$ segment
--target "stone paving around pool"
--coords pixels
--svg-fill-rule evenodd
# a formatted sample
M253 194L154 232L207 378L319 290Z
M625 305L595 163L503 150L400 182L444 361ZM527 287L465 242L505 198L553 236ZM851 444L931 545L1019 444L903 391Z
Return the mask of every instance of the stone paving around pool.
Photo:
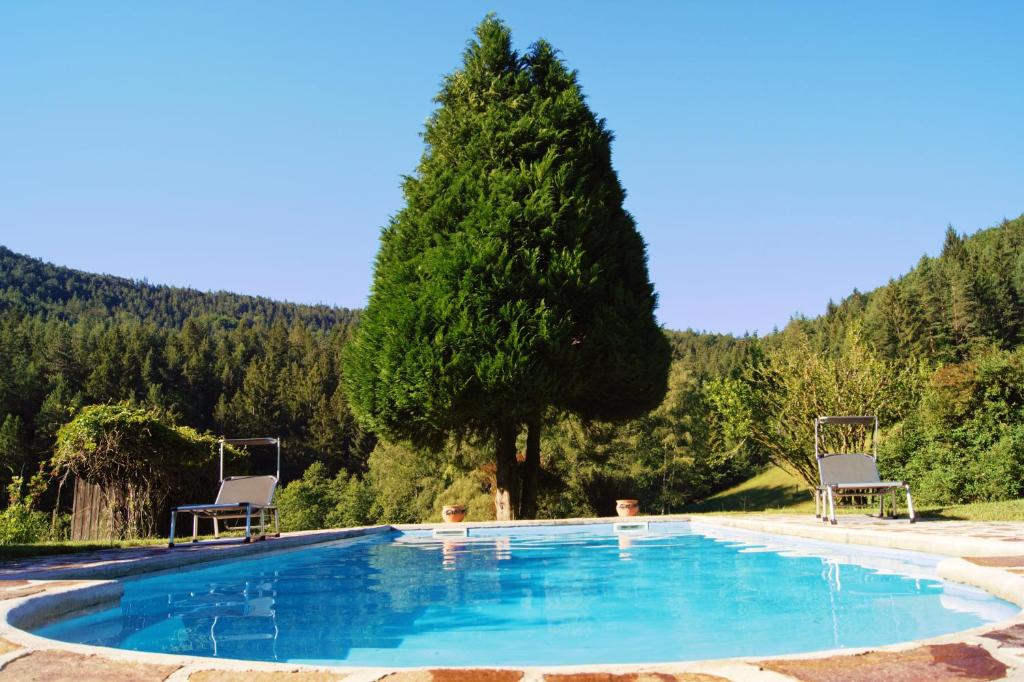
M748 658L660 665L614 665L511 669L405 669L333 668L226 660L134 652L57 642L32 635L22 629L61 615L118 599L121 586L111 579L144 572L172 570L186 565L293 548L369 533L387 532L390 525L365 528L297 533L249 545L232 542L185 545L172 549L156 546L22 560L0 564L0 680L148 682L323 682L343 679L349 682L670 682L770 681L933 682L1013 679L1024 680L1024 617L938 638L865 650L828 651L769 659ZM837 526L825 525L809 516L762 514L644 517L637 520L691 520L696 523L814 539L927 552L951 557L939 564L939 576L977 586L1024 607L1024 523L921 521L912 525L904 521L844 515ZM519 523L515 525L607 523L610 518ZM431 525L395 526L399 528L427 528ZM491 521L487 526L511 525Z

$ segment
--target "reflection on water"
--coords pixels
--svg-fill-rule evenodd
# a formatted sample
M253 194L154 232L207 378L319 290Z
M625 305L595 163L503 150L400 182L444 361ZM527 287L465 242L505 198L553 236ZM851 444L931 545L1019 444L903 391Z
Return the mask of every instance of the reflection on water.
M627 533L618 533L619 560L628 561L632 559L632 555L628 550L632 547L633 541L633 537Z
M462 549L464 543L453 540L444 540L442 547L442 565L445 570L454 570L457 566L456 561L458 552Z
M978 591L937 581L934 557L893 552L873 552L738 533L681 524L652 524L651 532L612 534L610 526L530 529L510 535L507 529L474 529L468 537L434 538L425 533L379 536L126 582L122 606L41 629L44 636L123 648L229 658L366 665L512 665L658 661L777 654L843 646L869 646L950 632L1009 616L1017 610Z

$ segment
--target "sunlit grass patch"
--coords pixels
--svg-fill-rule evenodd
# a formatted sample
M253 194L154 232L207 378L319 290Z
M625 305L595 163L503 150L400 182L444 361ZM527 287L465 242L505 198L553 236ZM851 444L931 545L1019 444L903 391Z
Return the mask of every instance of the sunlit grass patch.
M812 493L800 478L776 466L770 466L764 471L750 479L687 508L683 512L690 513L754 512L814 513L814 503ZM994 502L980 502L958 505L916 505L916 511L920 517L959 520L994 521L1024 521L1024 499ZM863 514L876 512L876 506L856 507L843 505L836 510L841 514ZM901 515L905 516L905 510L901 501Z

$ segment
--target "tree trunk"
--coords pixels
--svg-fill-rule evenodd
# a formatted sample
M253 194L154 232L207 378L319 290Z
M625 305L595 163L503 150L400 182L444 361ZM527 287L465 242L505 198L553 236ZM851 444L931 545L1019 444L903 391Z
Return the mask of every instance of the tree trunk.
M498 425L495 441L496 445L496 472L495 505L496 519L501 521L514 520L516 516L519 493L519 475L516 459L516 439L517 433L516 424L509 422L503 422Z
M528 419L527 430L526 457L522 467L522 488L520 498L520 504L519 517L525 519L532 519L536 517L537 511L537 500L540 464L540 447L541 425L540 414Z

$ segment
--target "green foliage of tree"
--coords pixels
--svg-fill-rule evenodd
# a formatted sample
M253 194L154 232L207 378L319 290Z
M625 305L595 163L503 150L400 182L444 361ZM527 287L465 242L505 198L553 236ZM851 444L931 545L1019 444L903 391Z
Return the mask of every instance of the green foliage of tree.
M84 404L129 401L159 408L177 423L229 435L275 435L284 438L284 479L297 477L312 461L324 461L331 471L363 472L375 437L357 426L340 386L340 353L356 314L337 308L331 316L315 308L279 303L249 306L246 297L193 292L184 297L180 291L58 268L0 249L0 365L0 428L5 435L0 438L0 485L6 486L14 475L33 471L52 454L57 430ZM236 318L213 313L232 300L240 306ZM75 306L58 295L66 286L75 290ZM53 489L45 496L49 505L57 502ZM31 286L52 280L60 285Z
M292 531L316 529L331 527L348 527L366 525L374 520L374 496L368 485L358 478L342 471L332 478L323 463L317 462L309 467L300 478L288 484L278 493L276 500L281 520L282 531Z
M346 354L346 388L356 416L373 431L393 439L408 439L418 446L439 448L450 434L494 439L496 470L495 502L499 518L535 515L541 420L548 409L562 410L593 419L617 420L638 416L658 405L665 392L670 349L654 318L655 295L647 275L645 247L631 216L622 207L624 192L611 165L611 134L587 107L574 73L567 69L549 44L539 40L522 56L512 49L510 31L498 19L489 16L478 26L459 69L447 77L423 136L427 147L415 174L402 184L406 205L382 233L370 301ZM521 473L515 459L517 432L528 425L526 464Z
M466 443L450 440L440 455L426 448L415 448L406 444L380 441L370 456L368 473L365 480L372 490L375 502L374 516L379 522L394 523L437 521L441 520L441 507L446 504L462 504L467 506L467 520L489 520L494 518L493 494L494 480L494 463L487 463L488 455L484 450Z
M683 360L673 363L666 395L661 404L649 414L621 423L585 421L573 416L564 416L551 426L545 444L545 484L541 502L541 515L547 517L613 515L616 498L634 498L641 500L644 509L653 513L679 512L687 505L752 474L757 466L743 436L736 436L727 430L734 422L722 412L722 398L716 382L697 378Z
M466 521L481 521L494 520L495 514L492 491L494 486L494 478L486 467L473 469L467 472L460 472L436 498L430 515L422 520L435 522L442 519L443 506L459 504L466 506Z
M841 362L854 328L860 343L879 362L922 372L893 399L907 407L884 413L881 466L886 477L909 479L923 502L994 500L1020 496L1021 423L1015 391L1023 382L1012 368L1022 337L1024 278L1024 218L967 236L947 229L939 256L922 258L913 270L872 292L855 292L817 318L796 318L785 331L758 338L692 332L666 332L674 364L668 393L653 413L616 423L574 416L570 410L551 408L542 412L543 438L508 438L511 452L545 455L512 467L537 476L540 517L609 513L615 496L639 496L646 510L675 511L747 476L772 453L751 435L757 419L787 420L778 400L751 378L767 364L795 371L804 363ZM69 270L0 250L0 483L6 491L17 475L23 481L52 455L58 429L87 404L128 402L158 411L166 421L226 435L281 435L284 440L284 481L295 481L315 462L322 462L325 481L358 481L341 487L317 524L355 523L368 508L372 520L417 521L439 519L440 504L469 503L471 519L491 518L496 474L492 446L471 435L446 439L438 453L385 443L371 462L377 435L357 423L342 385L342 355L358 318L357 311L283 303L223 293L209 294ZM32 527L45 538L57 533L72 496L53 481L33 502L22 492L8 528ZM803 435L788 435L790 451L811 450L809 417ZM598 381L610 360L598 357L584 371ZM830 409L845 410L839 383ZM801 354L788 353L795 336L804 338ZM440 256L455 238L444 237L433 251ZM777 362L775 352L793 355L788 362ZM525 331L521 348L533 347Z
M923 502L944 504L1011 499L1024 496L1024 346L1011 351L996 350L973 360L942 366L929 378L915 411L882 444L882 465L887 475L912 481L915 485L915 493Z
M6 414L0 422L0 464L12 477L19 476L23 471L28 459L26 436L23 422L19 415Z
M424 450L381 440L371 454L369 460L368 478L376 494L376 516L379 521L387 523L403 523L424 521L429 519L435 506L435 501L446 486L441 473L444 467L439 467L433 454Z
M0 514L0 545L27 544L55 538L50 516L36 508L40 497L45 491L47 483L45 477L41 473L37 473L28 481L27 491L22 476L14 476L8 487L8 505Z
M865 341L858 325L847 327L843 344L836 355L823 353L815 348L809 335L799 326L788 327L774 345L766 351L762 361L750 367L745 377L748 387L747 408L730 413L741 421L732 427L737 434L747 428L746 436L765 457L799 475L810 485L816 485L818 474L813 449L814 436L813 419L822 415L877 415L883 424L890 424L903 418L911 409L916 390L921 380L921 367L915 364L886 361ZM864 451L864 442L830 443L829 452ZM853 435L842 432L843 439Z
M223 292L207 293L192 289L149 284L145 281L91 273L53 265L22 255L0 245L0 312L17 311L46 319L57 318L73 321L107 319L132 319L163 328L181 328L189 318L201 318L233 326L244 320L259 320L267 324L279 322L288 326L298 322L306 326L322 329L351 325L356 317L356 311L326 306L297 305L264 298Z
M808 321L812 335L820 337L822 345L834 348L841 345L847 322L862 321L865 338L889 359L908 357L923 358L932 363L955 362L992 346L1010 350L1024 341L1024 221L1024 215L966 237L951 227L946 229L940 256L923 258L909 273L868 294L856 293L838 305L830 306L824 316Z

